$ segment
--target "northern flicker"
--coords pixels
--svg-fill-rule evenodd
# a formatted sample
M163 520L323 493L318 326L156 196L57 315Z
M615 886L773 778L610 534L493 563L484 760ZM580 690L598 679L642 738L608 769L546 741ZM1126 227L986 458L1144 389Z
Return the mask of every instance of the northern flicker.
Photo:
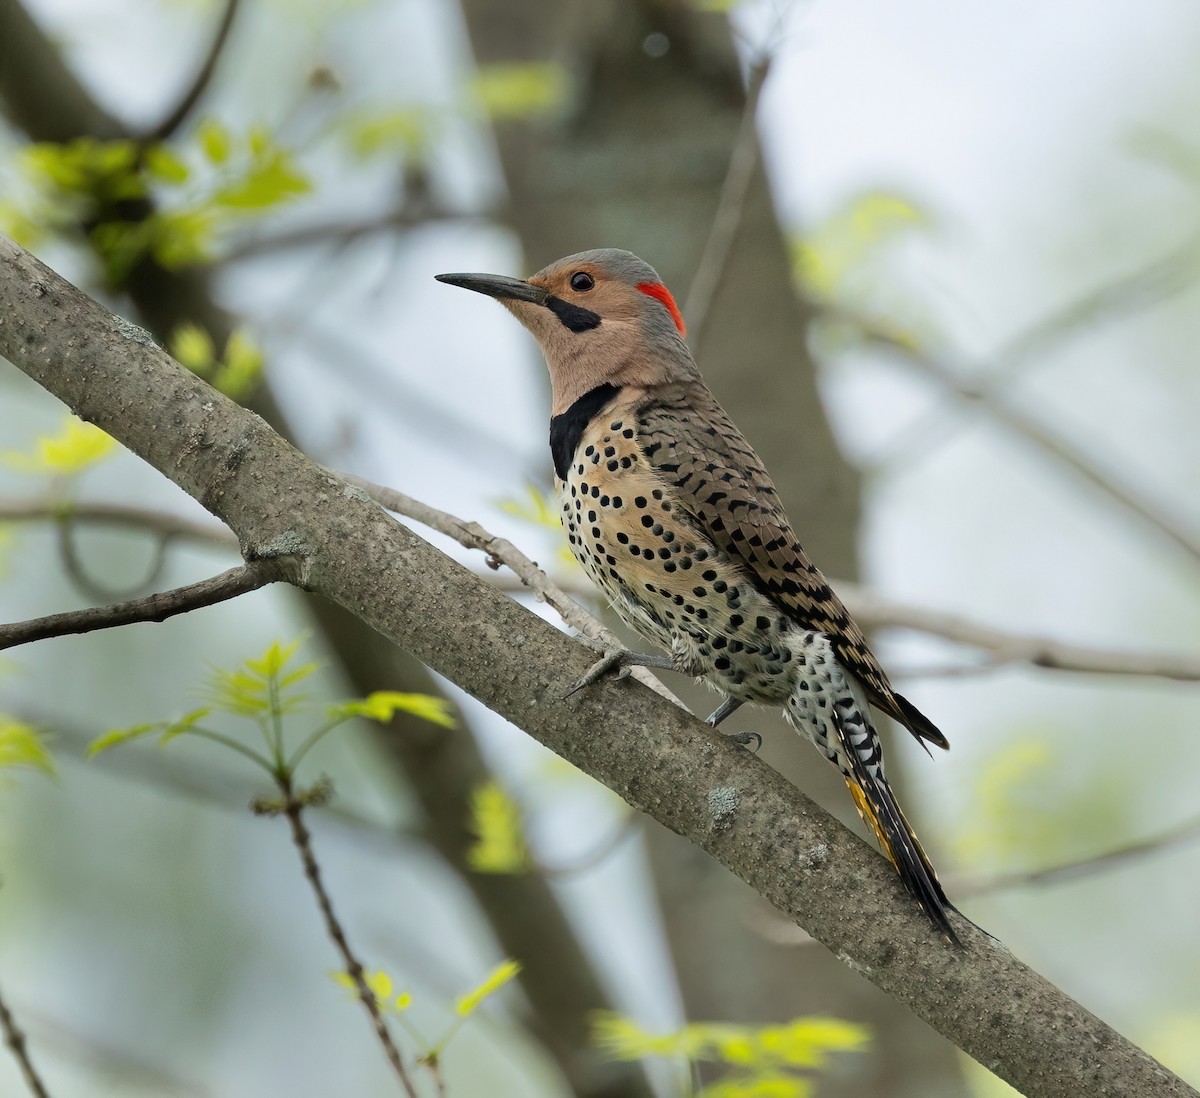
M871 704L901 722L920 741L949 747L943 734L893 687L855 622L798 542L762 462L705 385L684 339L684 322L674 299L652 267L626 250L596 249L563 258L526 280L486 274L443 274L438 280L496 298L535 336L545 356L552 385L550 443L563 522L574 556L628 626L670 653L669 658L621 652L597 663L582 684L619 663L667 667L704 680L725 698L708 722L715 726L746 701L782 707L787 722L812 742L843 775L857 808L916 901L943 935L958 940L946 914L951 908L931 864L885 778L880 741L872 721Z

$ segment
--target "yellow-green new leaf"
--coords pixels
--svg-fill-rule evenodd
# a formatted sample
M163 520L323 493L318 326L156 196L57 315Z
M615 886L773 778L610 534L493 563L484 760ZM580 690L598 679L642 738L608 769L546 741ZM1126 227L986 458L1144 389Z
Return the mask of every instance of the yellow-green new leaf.
M191 712L178 719L167 724L164 728L160 743L165 744L176 737L189 731L212 712L211 707L202 707Z
M202 151L210 163L217 166L225 164L229 158L232 144L229 132L225 126L216 119L208 118L200 124L197 133Z
M567 101L569 86L567 74L561 65L541 62L490 63L479 66L471 87L474 98L488 116L499 120L528 118L556 110Z
M592 1040L613 1059L631 1061L651 1057L667 1058L682 1057L690 1059L695 1058L702 1044L695 1031L700 1027L689 1027L667 1034L652 1034L631 1019L613 1012L598 1012L592 1016Z
M389 691L377 691L362 699L352 699L330 708L329 713L332 718L358 716L383 723L389 721L397 711L409 713L443 727L454 727L455 723L452 707L447 700L424 694Z
M484 1000L499 990L519 974L522 966L516 960L508 959L497 966L482 983L472 990L459 997L456 1003L456 1012L460 1018L468 1018Z
M158 211L146 224L151 230L150 250L159 264L170 270L203 264L211 260L216 229L216 213L208 204L202 203L198 206Z
M198 375L205 376L211 371L216 361L216 349L211 336L207 330L192 322L186 322L176 327L169 340L169 349L171 354L179 363Z
M0 770L19 768L33 768L49 775L54 773L53 761L35 728L28 724L0 715Z
M147 148L144 153L144 162L146 169L151 176L164 183L179 184L186 182L189 176L189 170L185 162L165 145L154 145Z
M352 121L349 130L350 141L356 155L364 159L381 153L395 150L409 157L422 156L428 148L432 123L429 113L422 109L415 108L362 117Z
M468 865L477 872L499 874L514 874L524 872L530 864L530 857L523 834L519 808L498 782L492 780L477 788L472 795L473 830L479 838L467 853Z
M245 665L250 671L264 679L279 675L295 654L305 638L301 636L286 644L274 640L259 657L246 659Z
M260 210L284 203L309 192L312 188L310 179L295 167L289 154L281 148L263 149L244 176L217 190L212 200L219 205L240 210Z
M154 733L161 730L166 726L163 722L153 722L122 729L111 730L94 739L89 745L87 751L87 757L91 758L105 750Z
M698 1098L810 1098L814 1091L812 1082L807 1078L777 1073L753 1073L746 1075L736 1075L719 1081L701 1091Z
M33 454L10 452L0 455L0 460L12 467L35 473L63 476L74 475L112 453L117 445L116 441L100 429L73 416L67 416L59 433L37 439Z
M221 364L214 377L214 385L231 399L240 401L250 394L261 381L264 363L264 355L243 327L238 328L230 335Z

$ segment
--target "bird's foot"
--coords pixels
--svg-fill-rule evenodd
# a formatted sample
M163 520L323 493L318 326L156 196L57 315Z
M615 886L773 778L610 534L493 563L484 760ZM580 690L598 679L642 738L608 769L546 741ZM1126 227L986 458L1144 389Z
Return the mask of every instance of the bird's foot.
M741 700L728 696L723 703L709 715L705 722L715 729L744 703ZM722 732L723 735L754 753L761 747L762 737L756 732Z
M677 670L676 662L670 657L658 655L638 653L625 649L608 649L564 695L564 700L609 674L613 674L619 679L627 677L633 667L640 666L658 669Z
M721 732L722 735L750 751L752 753L756 753L761 746L762 740L761 735L755 732Z
M733 697L726 697L722 704L706 718L706 723L715 728L721 724L725 719L742 706L743 701Z

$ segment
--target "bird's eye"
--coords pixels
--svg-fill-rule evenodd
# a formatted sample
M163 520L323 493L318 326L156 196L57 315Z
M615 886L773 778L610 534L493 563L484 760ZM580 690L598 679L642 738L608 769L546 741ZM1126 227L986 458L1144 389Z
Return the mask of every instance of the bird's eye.
M571 276L570 283L571 288L578 292L585 292L593 288L595 283L593 277L585 271L580 271L575 273Z

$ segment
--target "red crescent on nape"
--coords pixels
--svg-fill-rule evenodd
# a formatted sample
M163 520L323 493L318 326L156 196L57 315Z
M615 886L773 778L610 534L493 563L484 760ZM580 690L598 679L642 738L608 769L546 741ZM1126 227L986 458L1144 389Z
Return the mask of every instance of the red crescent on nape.
M686 329L682 315L672 295L665 285L661 283L644 282L637 284L636 288L644 294L658 300L665 306L681 336L686 336Z

